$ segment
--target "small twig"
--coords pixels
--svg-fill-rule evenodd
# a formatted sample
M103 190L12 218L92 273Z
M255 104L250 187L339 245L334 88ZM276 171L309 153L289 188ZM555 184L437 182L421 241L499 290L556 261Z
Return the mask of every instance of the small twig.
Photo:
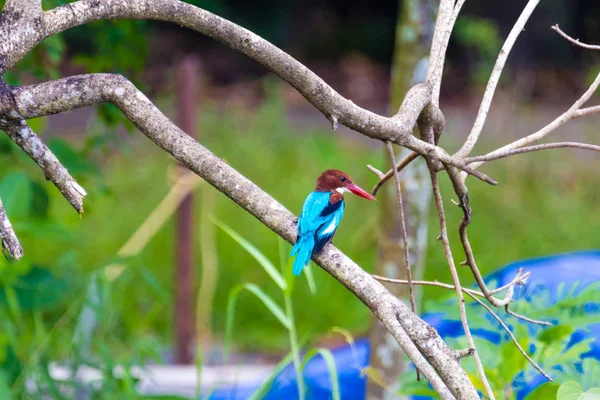
M509 305L505 305L505 310L507 314L523 321L544 326L552 326L552 323L544 321L536 320L523 316L510 310ZM416 285L431 286L444 288L454 290L456 289L454 285L435 281L429 281L413 280L411 284ZM377 275L371 275L376 279L380 281L398 284L408 284L408 280L397 279L379 276ZM477 296L482 298L486 298L482 292L475 290L461 287L462 291L472 296ZM509 286L514 284L515 280L510 283L500 288L491 291L491 293L495 293L495 291L504 290L508 288ZM526 273L524 276L530 273Z
M411 309L416 314L416 307L414 295L414 288L412 282L412 274L410 260L408 237L405 219L401 183L399 173L395 168L396 162L393 145L389 140L386 144L387 150L396 185L396 190L399 222L401 227L404 253L404 263L406 270L409 289L409 294ZM417 368L417 380L420 381L420 373Z
M435 202L440 223L441 239L443 244L445 257L451 273L458 300L461 321L469 347L474 349L474 358L480 378L485 388L486 393L491 400L495 400L494 394L487 379L483 365L472 336L467 318L462 287L458 275L452 254L450 244L446 233L447 231L446 222L444 213L443 202L437 176L434 172L430 173Z
M506 305L505 308L506 313L516 318L530 323L535 324L546 326L552 326L552 323L545 321L537 320L529 318L520 314L514 312L510 310L509 305Z
M367 167L378 176L379 180L373 188L371 192L372 196L376 196L379 190L385 182L394 176L394 172L392 168L390 169L384 174L380 171L375 172L375 170L370 166ZM396 171L399 172L401 171L413 161L420 156L417 152L412 152L405 156L402 160L396 164ZM376 173L379 172L379 174Z
M587 108L581 108L593 95L600 85L600 72L586 92L565 112L550 123L538 131L495 150L481 157L495 157L506 153L512 150L526 146L542 139L552 132L572 119L597 112L600 112L600 106L596 106ZM486 161L472 162L472 167L477 168ZM467 175L461 172L461 178L466 179Z
M381 171L369 164L368 166L367 164L367 168L372 172L380 179L382 179L384 175Z
M529 276L528 274L526 278L523 278L523 271L520 269L515 277L503 290L507 290L503 299L497 299L492 295L500 290L491 291L488 289L482 276L477 266L472 248L469 241L467 231L468 221L463 215L459 228L460 239L467 259L466 263L470 268L475 279L486 299L493 305L497 307L505 306L512 301L514 292L514 286L524 284Z
M66 199L75 209L79 214L83 213L83 199L87 194L85 190L71 177L67 170L50 150L27 124L25 120L23 119L14 123L10 123L2 128L13 141L18 145L35 161L45 174L46 179L52 181Z
M503 70L509 55L518 37L524 28L531 15L541 0L529 0L508 36L501 49L486 87L478 113L472 129L463 145L456 155L461 157L465 157L471 152L478 140L486 120L498 84Z
M459 360L463 358L471 356L475 353L475 349L471 348L467 348L469 349L454 350L453 352L455 359Z
M531 358L523 349L518 342L516 338L512 332L493 310L482 301L477 298L469 293L467 293L472 299L478 303L483 307L500 323L503 328L509 335L511 339L520 352L535 369L541 373L544 377L550 381L553 381L553 379L541 369L537 363L531 359Z
M451 284L448 284L436 281L430 281L412 280L413 285L431 286L444 288L448 289L455 290L455 286ZM381 276L373 274L372 275L374 278L380 281L398 284L408 284L407 280L391 278ZM463 292L468 292L473 295L485 298L482 292L475 290L462 287Z
M7 254L16 260L19 260L23 255L23 251L18 239L14 231L6 213L3 207L2 201L0 198L0 237L2 250L3 254L9 253Z
M407 274L409 285L410 302L412 311L416 313L416 306L414 296L414 289L412 283L412 274L410 262L408 235L406 229L401 183L398 171L393 168L396 164L394 151L392 143L388 141L386 145L391 165L394 172L394 177L396 185L397 202L399 218L402 232L402 236L404 251L404 262Z
M501 292L508 289L513 286L520 285L526 285L527 281L531 274L531 272L524 272L524 268L520 268L517 273L515 277L511 282L496 289L488 290L491 295Z
M552 143L536 145L509 150L503 153L497 154L491 154L467 158L465 163L484 162L501 159L515 155L549 149L564 148L575 148L596 151L600 151L600 146L590 144L575 142L555 142L557 143Z
M600 45L593 45L582 43L579 39L575 39L570 36L561 30L558 24L554 24L551 28L552 29L558 33L564 38L576 45L580 47L592 50L600 50Z

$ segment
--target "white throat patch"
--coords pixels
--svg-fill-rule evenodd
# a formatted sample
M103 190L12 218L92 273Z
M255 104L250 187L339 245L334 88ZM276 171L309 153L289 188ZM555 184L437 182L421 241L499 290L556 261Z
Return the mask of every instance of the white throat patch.
M346 188L344 187L340 187L336 189L335 190L335 191L341 194L345 194L343 193L348 192L350 191Z

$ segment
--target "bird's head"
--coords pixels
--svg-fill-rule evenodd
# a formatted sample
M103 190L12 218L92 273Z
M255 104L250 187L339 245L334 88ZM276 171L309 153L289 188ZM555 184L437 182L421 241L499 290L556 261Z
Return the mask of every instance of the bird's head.
M348 191L358 196L371 200L376 200L373 196L353 183L350 177L345 173L339 170L331 169L323 172L317 179L316 191L325 192L337 192L341 194Z

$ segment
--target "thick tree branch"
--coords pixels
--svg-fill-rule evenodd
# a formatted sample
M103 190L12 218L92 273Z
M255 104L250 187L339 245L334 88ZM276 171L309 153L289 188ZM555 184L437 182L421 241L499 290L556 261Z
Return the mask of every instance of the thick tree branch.
M0 198L0 238L2 251L4 254L8 253L8 255L18 261L23 255L22 248L5 211L3 207L2 201Z
M402 112L392 118L383 117L362 108L342 96L315 74L291 56L257 35L229 21L189 4L176 0L105 0L100 3L96 0L79 0L79 1L58 7L45 13L46 36L50 36L70 28L102 19L151 19L171 22L199 32L224 43L264 65L291 85L328 118L372 138L384 141L389 141L408 148L424 156L458 168L490 184L496 184L496 181L465 165L462 161L449 156L443 149L415 138L412 134L413 127L422 109L431 98L431 89L419 91L419 98L412 98Z
M41 0L7 0L2 11L2 17L0 20L0 75L1 75L26 55L39 43L44 39L44 34L45 28Z
M513 27L501 49L489 80L475 121L472 129L468 137L463 145L456 154L462 158L466 157L470 153L477 142L484 126L492 101L494 97L496 88L509 55L518 37L524 28L531 15L541 0L529 0L529 1Z
M172 124L145 96L123 77L109 74L93 74L80 76L14 89L17 109L21 115L28 118L52 114L105 101L115 104L135 124L140 131L162 148L289 242L293 242L296 237L295 216L257 186ZM412 360L443 398L478 399L477 393L467 376L453 357L452 352L434 331L405 305L393 296L380 284L331 244L313 259L367 305L393 335Z

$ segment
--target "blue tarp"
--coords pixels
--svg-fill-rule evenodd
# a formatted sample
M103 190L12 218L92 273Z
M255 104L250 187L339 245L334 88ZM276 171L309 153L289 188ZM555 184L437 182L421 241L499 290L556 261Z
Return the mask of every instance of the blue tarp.
M600 281L600 251L587 251L526 260L510 264L501 270L492 274L485 279L488 284L496 281L496 286L504 285L512 280L520 267L533 273L526 286L515 288L515 298L528 301L546 291L550 301L557 302L561 284L569 287L579 281L581 289L590 283ZM366 367L369 361L369 343L367 339L360 339L352 346L346 346L332 350L339 376L339 383L342 400L365 400L366 377L360 375L360 370ZM331 382L326 364L321 356L317 356L308 363L304 372L304 377L307 388L307 398L313 400L329 400L331 396ZM288 365L276 379L265 399L269 400L280 399L298 399L296 376L292 365ZM446 319L443 314L430 314L423 316L425 320L437 329L442 337L458 336L462 334L461 322ZM214 392L210 398L214 400L245 400L257 389L261 381L247 387L224 388ZM572 338L573 343L589 336L596 338L591 350L586 356L600 359L600 324L589 325L592 334L581 331L575 333ZM541 376L519 390L519 399L545 381ZM500 341L500 333L474 329L474 333L496 342ZM585 306L587 312L600 312L597 304Z

